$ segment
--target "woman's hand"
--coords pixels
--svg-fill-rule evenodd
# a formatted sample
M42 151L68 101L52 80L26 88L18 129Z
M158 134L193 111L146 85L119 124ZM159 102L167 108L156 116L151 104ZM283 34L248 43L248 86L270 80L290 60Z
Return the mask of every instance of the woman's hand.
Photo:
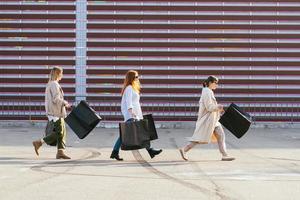
M135 113L133 112L132 108L127 110L129 111L130 115L131 113L132 118L136 119L137 117Z
M224 106L220 104L218 104L218 108L219 112L222 112L220 113L224 112Z
M66 108L71 108L71 105L66 101L65 100L64 105Z

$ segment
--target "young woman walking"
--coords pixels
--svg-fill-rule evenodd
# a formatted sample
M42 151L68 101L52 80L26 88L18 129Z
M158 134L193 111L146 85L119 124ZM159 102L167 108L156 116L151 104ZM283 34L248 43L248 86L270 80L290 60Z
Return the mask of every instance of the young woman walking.
M121 93L122 94L121 107L121 111L125 122L131 121L135 119L139 120L144 118L143 117L143 116L140 103L140 84L139 79L138 72L133 70L129 70L126 74L123 86ZM121 145L121 141L120 136L115 143L110 158L115 159L120 161L124 159L119 157L119 152ZM152 158L161 153L162 152L161 148L160 150L154 150L153 148L149 147L147 150L151 158Z
M39 149L44 142L49 145L55 143L57 144L57 150L56 159L70 159L70 157L65 154L64 151L66 147L65 142L66 144L66 129L64 119L66 116L66 108L70 107L69 102L65 101L63 96L64 94L62 89L59 83L63 76L63 71L61 67L54 67L51 71L48 83L46 87L45 96L45 105L46 113L48 120L54 122L54 132L51 134L41 139L32 142L36 154L39 155Z
M235 159L235 158L228 156L226 148L224 131L221 124L219 123L220 113L224 111L223 109L223 105L217 103L213 92L218 86L218 78L214 76L209 76L204 82L201 97L199 103L199 107L198 118L194 132L193 136L190 138L190 142L184 147L179 149L182 158L187 161L188 159L186 155L187 152L198 144L205 144L210 143L212 135L213 133L216 138L218 143L219 150L222 155L222 161L231 161Z

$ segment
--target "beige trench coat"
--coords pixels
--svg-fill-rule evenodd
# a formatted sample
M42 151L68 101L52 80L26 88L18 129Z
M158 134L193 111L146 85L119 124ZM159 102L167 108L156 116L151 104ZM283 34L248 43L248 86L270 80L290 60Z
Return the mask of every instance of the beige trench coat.
M202 92L201 97L199 101L199 106L198 119L196 123L196 128L195 128L193 136L189 139L189 141L201 143L209 143L211 140L212 135L216 126L220 125L219 123L220 113L218 109L218 105L213 92L212 90L206 87L201 90L203 91Z

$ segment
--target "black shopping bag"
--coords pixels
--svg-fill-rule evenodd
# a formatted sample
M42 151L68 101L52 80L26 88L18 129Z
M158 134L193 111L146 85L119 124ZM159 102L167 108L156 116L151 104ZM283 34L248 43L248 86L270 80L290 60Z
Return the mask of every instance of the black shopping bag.
M47 122L45 130L45 137L52 134L57 134L55 130L55 125L52 119L51 121L47 120ZM57 145L57 141L52 142L51 144L47 144L51 146L55 146Z
M238 138L241 138L248 130L252 122L251 117L248 113L245 112L239 107L235 104L233 103L232 102L228 108L227 108L225 112L221 117L219 121L219 122Z
M121 123L119 123L119 127L121 142L122 142L121 147L122 150L134 150L151 147L150 146L150 135L148 129L148 121L144 119L142 120L136 121L132 121Z
M145 114L147 115L143 115L143 118L148 120L148 129L150 137L150 140L154 140L158 139L158 137L155 125L154 120L152 116L152 114Z
M75 108L73 108L71 112L65 119L66 122L78 137L81 139L85 138L96 126L99 122L100 122L101 118L86 102L82 100Z

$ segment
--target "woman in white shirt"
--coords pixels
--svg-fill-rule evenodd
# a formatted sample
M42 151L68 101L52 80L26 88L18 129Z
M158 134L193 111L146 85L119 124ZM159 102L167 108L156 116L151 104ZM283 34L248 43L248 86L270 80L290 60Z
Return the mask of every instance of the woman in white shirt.
M122 94L121 107L121 111L125 122L131 121L135 119L139 120L144 118L143 117L143 116L140 103L140 83L139 81L138 72L133 70L129 70L126 74L126 75L121 93ZM112 152L110 158L115 159L120 161L124 159L119 157L119 152L121 145L121 140L119 136L115 144ZM147 150L151 158L161 153L162 152L161 148L160 150L153 150L155 149L149 147Z
M203 85L202 94L199 103L199 107L198 118L194 132L193 136L190 139L190 143L184 147L179 150L181 155L184 160L188 160L186 153L196 145L199 144L206 144L211 142L212 133L217 139L219 150L222 155L222 161L230 161L235 159L232 157L228 156L225 143L225 135L222 126L219 122L220 117L220 113L224 111L223 109L223 105L217 103L214 94L213 90L217 89L218 83L218 78L214 76L210 76L204 81Z

